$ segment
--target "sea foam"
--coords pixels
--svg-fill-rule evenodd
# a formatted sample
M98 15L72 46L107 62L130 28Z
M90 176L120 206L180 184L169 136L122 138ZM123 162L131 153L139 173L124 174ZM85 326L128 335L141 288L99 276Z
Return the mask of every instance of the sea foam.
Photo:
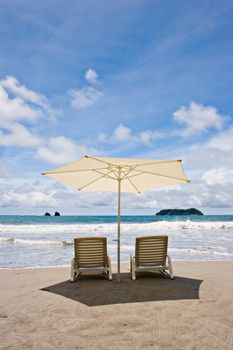
M114 240L117 236L117 223L112 222L110 223L101 222L97 223L60 223L54 222L46 223L41 221L40 223L33 223L27 224L23 223L12 224L0 223L0 267L15 267L54 266L69 265L73 254L73 241L75 237L100 236L106 236L108 241L108 253L112 258L113 263L117 260L117 244ZM233 259L233 220L229 221L210 221L202 219L202 221L194 221L189 219L177 220L164 220L143 223L125 222L121 223L121 261L129 261L129 255L134 254L135 246L135 237L139 236L164 234L169 236L169 253L173 260L226 260Z

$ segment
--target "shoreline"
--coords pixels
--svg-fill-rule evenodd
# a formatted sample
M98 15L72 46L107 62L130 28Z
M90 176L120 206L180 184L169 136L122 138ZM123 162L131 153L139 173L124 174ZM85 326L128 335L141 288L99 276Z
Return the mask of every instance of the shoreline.
M167 349L177 350L184 349L200 349L204 350L217 349L231 350L233 346L232 324L233 320L233 306L232 302L233 288L233 260L227 261L195 261L173 261L175 279L171 280L157 274L147 273L138 274L136 281L131 281L128 264L121 263L121 284L116 283L116 264L113 264L113 281L109 281L103 276L83 276L77 283L69 283L70 269L66 267L49 267L8 269L0 269L0 339L1 349L22 350L32 349L45 350L50 349L63 350L68 347L72 349L89 350Z

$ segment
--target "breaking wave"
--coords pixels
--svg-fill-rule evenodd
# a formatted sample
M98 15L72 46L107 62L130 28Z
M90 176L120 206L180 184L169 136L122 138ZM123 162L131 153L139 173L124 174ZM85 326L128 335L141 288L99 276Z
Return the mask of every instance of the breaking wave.
M68 246L72 246L74 242L65 240L61 241L45 240L26 239L21 239L13 237L0 237L0 244L16 244L23 245L39 245L64 246L62 247Z
M86 236L106 236L108 243L108 252L114 263L117 259L117 245L114 241L117 234L117 223L113 222L103 223L50 223L7 223L0 223L0 267L22 267L45 266L61 266L70 264L70 260L73 255L73 241L75 237ZM233 220L225 221L194 221L187 219L173 221L164 219L164 220L149 222L122 222L121 227L121 261L129 261L129 255L134 253L135 247L135 237L140 236L165 234L169 236L169 253L173 260L233 260Z
M15 232L15 234L22 233L62 233L76 233L80 232L84 233L97 231L100 233L108 231L109 232L113 232L116 230L116 226L115 222L110 224L77 224L43 225L40 224L36 225L31 224L29 225L8 225L0 224L0 233ZM162 221L147 223L121 223L121 231L141 231L141 229L150 231L153 230L217 230L233 230L233 221L225 222L197 222L189 220L183 221L167 221Z

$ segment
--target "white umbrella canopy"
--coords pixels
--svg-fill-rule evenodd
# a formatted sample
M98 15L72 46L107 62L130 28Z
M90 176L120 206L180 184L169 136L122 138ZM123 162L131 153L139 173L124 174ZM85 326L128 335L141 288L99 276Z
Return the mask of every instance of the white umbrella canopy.
M41 174L54 178L59 181L69 185L80 191L118 192L118 249L118 270L117 279L120 283L120 196L121 192L141 193L145 191L164 187L176 184L189 182L184 172L181 160L158 160L115 158L99 157L86 156L69 164Z

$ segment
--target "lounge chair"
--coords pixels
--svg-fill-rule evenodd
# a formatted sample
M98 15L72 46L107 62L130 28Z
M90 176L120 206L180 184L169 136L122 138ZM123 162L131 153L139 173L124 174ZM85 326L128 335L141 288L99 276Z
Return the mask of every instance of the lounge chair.
M145 237L140 237L136 238L135 257L130 256L130 265L132 277L132 280L136 280L136 272L141 271L158 271L168 276L172 279L174 278L173 273L171 261L170 257L167 254L168 236L149 236ZM168 269L169 275L167 272Z
M107 253L107 241L106 237L91 237L87 238L74 238L74 257L71 262L71 282L74 282L76 277L80 274L85 272L102 273L108 273L109 280L112 280L112 275L111 260Z

